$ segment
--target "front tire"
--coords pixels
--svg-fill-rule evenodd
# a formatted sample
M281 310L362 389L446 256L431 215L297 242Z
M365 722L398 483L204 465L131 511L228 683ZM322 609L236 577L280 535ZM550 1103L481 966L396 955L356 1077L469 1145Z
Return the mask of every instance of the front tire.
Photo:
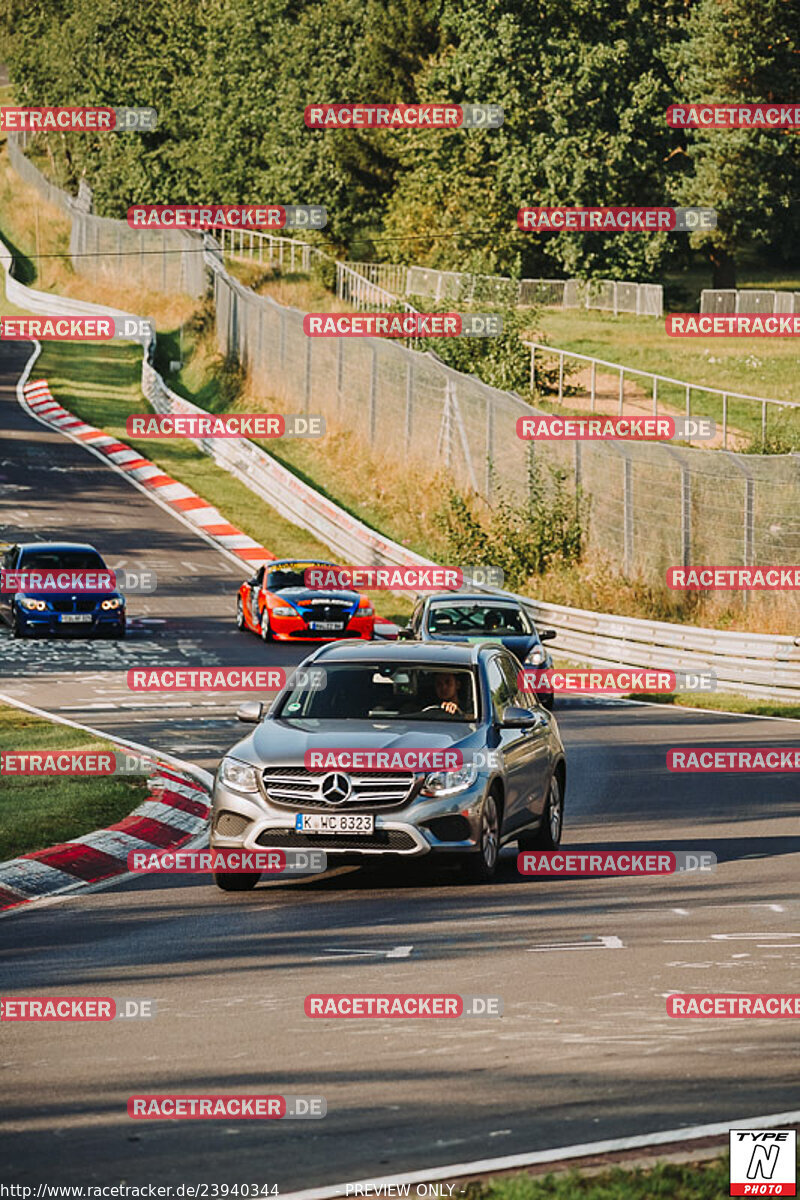
M463 863L463 871L467 880L472 883L488 883L493 881L496 875L498 857L499 853L500 819L497 798L493 792L487 796L482 808L479 844L479 851L470 855Z
M213 881L220 890L227 892L234 892L250 890L255 887L260 877L260 873L231 873L213 872Z
M260 627L260 634L262 641L267 642L272 641L272 635L270 627L268 609L265 607L261 614Z
M235 623L238 630L245 631L246 625L244 611L241 597L239 596L237 599Z
M21 624L18 613L15 611L12 617L11 626L11 631L12 637L18 639L30 636L29 631Z
M556 774L551 778L547 801L540 826L535 832L522 834L518 838L519 851L550 850L557 849L560 844L563 826L563 802L562 787Z

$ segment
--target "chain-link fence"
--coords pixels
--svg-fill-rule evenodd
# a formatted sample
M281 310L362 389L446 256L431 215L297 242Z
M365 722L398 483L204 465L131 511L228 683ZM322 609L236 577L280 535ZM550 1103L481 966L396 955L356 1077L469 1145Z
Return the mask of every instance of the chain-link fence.
M626 572L640 572L654 583L662 583L666 566L696 563L792 565L800 555L800 455L760 457L720 451L628 442L525 443L516 436L516 419L533 411L522 399L450 369L435 358L380 339L317 339L304 336L303 313L258 296L231 278L217 256L208 256L214 272L218 346L221 354L235 353L271 395L297 410L324 414L329 421L357 430L374 450L436 470L445 469L461 484L494 503L501 494L520 502L526 495L530 468L547 476L550 467L562 470L569 486L584 493L589 507L589 544L616 560Z
M186 231L132 229L123 221L96 216L87 209L91 202L91 193L85 185L77 198L52 184L23 153L16 135L11 132L8 137L9 160L14 169L26 183L35 188L45 201L61 210L71 220L70 251L73 268L77 273L113 280L123 279L127 283L167 293L184 292L197 299L205 294L207 282L200 239Z

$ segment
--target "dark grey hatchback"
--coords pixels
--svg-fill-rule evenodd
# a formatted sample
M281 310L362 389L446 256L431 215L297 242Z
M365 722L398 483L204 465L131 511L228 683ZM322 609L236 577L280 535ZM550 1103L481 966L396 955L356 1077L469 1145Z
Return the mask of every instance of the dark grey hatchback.
M325 669L326 687L288 685L267 712L255 701L239 708L239 719L258 723L252 734L234 746L218 767L214 791L211 843L213 849L310 848L363 859L378 855L456 857L471 880L486 883L495 877L499 847L516 839L521 850L555 848L561 837L566 779L565 753L554 716L539 704L535 694L518 691L519 662L503 644L338 644L322 646L301 665ZM306 755L313 751L402 751L409 749L456 752L443 770L308 770ZM259 874L215 874L215 883L224 890L245 890L256 885Z

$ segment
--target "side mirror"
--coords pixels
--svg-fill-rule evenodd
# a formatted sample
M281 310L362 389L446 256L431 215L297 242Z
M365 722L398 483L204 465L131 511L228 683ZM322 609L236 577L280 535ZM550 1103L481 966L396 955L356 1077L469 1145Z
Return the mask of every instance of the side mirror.
M517 706L509 706L504 709L501 723L503 727L518 728L525 728L534 726L540 723L540 717L530 709Z
M239 721L246 723L253 723L258 724L261 720L263 715L264 707L263 703L256 701L245 701L239 707L236 712L236 716Z
M397 636L399 640L408 640L413 639L414 634L411 626L399 627Z
M539 638L541 642L555 639L557 636L557 631L550 629L539 631Z

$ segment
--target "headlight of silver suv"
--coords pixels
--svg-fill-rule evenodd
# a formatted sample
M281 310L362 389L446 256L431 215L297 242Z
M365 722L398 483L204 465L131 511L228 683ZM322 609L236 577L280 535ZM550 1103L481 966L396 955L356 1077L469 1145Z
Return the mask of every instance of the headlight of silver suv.
M468 763L455 770L434 772L427 775L420 793L427 796L444 796L454 794L467 789L474 783L478 775L478 766L473 763Z
M256 768L230 757L224 757L220 764L218 774L219 781L228 787L234 790L247 793L258 792L258 776Z

